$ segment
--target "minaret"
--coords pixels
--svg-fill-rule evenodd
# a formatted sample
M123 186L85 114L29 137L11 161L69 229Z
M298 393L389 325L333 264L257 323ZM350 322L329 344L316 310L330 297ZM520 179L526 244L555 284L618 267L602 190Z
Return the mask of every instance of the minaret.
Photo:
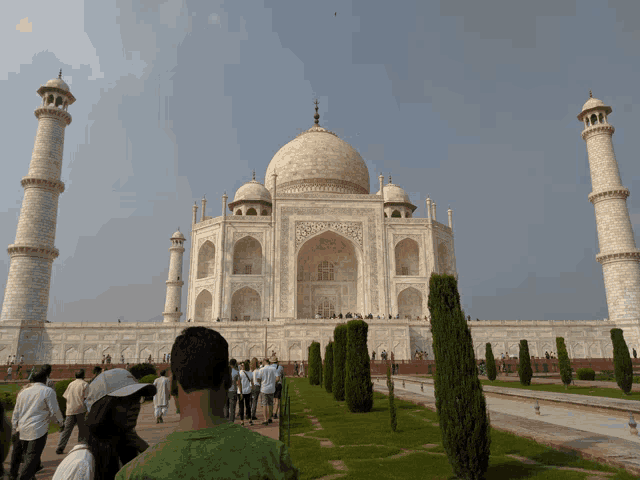
M602 101L592 97L592 92L577 118L585 125L581 135L586 142L592 183L592 192L588 197L589 201L594 204L600 253L596 255L596 259L602 266L610 321L629 320L640 320L640 251L636 247L633 231L625 199L631 194L622 184L612 142L612 136L615 130L608 122L608 116L612 111L611 107L605 105Z
M61 172L65 129L73 119L66 109L76 101L64 80L60 76L49 81L36 91L42 98L42 104L33 112L39 122L28 173L20 182L25 190L14 244L9 245L10 267L0 320L4 322L17 322L22 327L42 327L45 323L48 306L52 264L59 253L54 244L57 220L58 199L65 187L61 179ZM19 344L17 337L13 345L18 357L25 351L25 363L36 361L29 352L36 352L39 335L24 335Z
M170 253L170 259L168 280L166 281L167 289L165 307L163 314L164 318L164 323L175 323L179 322L182 315L181 308L181 293L183 284L182 275L183 254L185 250L183 246L186 237L178 230L172 235L171 240L172 245L169 249Z

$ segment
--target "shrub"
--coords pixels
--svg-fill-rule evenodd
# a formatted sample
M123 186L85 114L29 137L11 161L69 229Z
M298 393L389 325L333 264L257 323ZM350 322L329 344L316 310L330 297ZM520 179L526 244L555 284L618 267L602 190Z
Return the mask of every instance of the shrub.
M549 372L548 363L544 362L546 363L543 363L543 373L547 373Z
M534 363L536 373L539 373L539 363L537 362Z
M530 385L533 373L531 365L531 358L529 353L528 344L527 340L521 340L519 347L519 355L518 374L520 379L520 383L526 386Z
M153 384L154 382L158 377L157 375L153 374L148 374L150 375L146 375L140 379L139 378L139 383L142 383ZM149 400L153 400L153 396L145 396L144 399L148 401Z
M333 342L330 341L327 345L325 350L324 371L324 384L325 388L328 393L332 393L333 373Z
M580 380L595 380L595 372L593 369L589 368L578 368L576 373L577 375L577 379Z
M459 478L474 479L484 478L488 468L491 442L489 417L487 413L486 403L477 373L472 337L461 307L457 281L454 276L432 274L430 278L428 306L431 316L431 329L436 369L434 386L437 410L442 437L442 443L455 476Z
M373 406L373 385L371 378L370 362L367 343L368 329L368 325L364 320L357 319L351 320L347 323L346 373L345 382L345 398L349 411L353 413L357 412L362 413L370 412Z
M62 413L63 417L66 418L66 400L63 396L69 384L75 380L75 378L72 379L56 381L54 387L58 404Z
M157 375L156 367L154 365L147 363L142 364L138 364L131 366L129 370L136 380L140 380L142 378L147 375Z
M335 401L345 401L345 374L347 339L347 324L338 324L334 330L333 357L334 363L332 389Z
M572 380L572 370L567 350L565 345L564 338L560 337L556 337L556 343L558 358L558 362L562 381L566 389L567 389Z
M17 392L13 393L7 392L0 392L0 401L4 406L6 411L7 410L13 410L15 406L17 394ZM11 422L10 418L9 420L8 418L9 422Z
M495 380L497 376L497 370L494 356L492 350L491 343L487 342L486 345L486 351L485 356L487 372L488 379L491 381Z
M317 342L312 342L309 348L309 379L310 385L320 385L322 380L322 362L320 352L320 344Z
M394 433L397 428L397 418L395 405L394 392L394 383L391 377L391 369L388 363L387 366L387 384L389 391L389 403L390 421L391 429Z
M633 369L628 347L624 338L622 329L614 328L610 332L613 345L614 365L616 382L622 391L628 396L631 392L633 380Z

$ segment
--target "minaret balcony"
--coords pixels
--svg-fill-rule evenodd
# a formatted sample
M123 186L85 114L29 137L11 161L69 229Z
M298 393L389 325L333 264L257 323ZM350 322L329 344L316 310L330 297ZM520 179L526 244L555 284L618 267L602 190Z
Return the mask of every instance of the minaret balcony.
M62 119L66 122L66 126L70 124L72 120L72 116L66 111L52 105L46 106L40 106L34 110L34 114L39 120L42 115L54 116Z
M625 200L631 194L628 188L621 186L613 186L596 192L592 192L592 193L588 195L588 200L595 205L598 201L609 199L616 198Z
M21 184L24 189L30 186L42 188L50 190L56 192L60 194L64 192L65 188L65 184L59 180L44 179L33 177L22 177Z
M8 253L12 258L22 256L44 258L48 260L53 260L59 256L59 251L54 247L20 245L10 244L7 249Z

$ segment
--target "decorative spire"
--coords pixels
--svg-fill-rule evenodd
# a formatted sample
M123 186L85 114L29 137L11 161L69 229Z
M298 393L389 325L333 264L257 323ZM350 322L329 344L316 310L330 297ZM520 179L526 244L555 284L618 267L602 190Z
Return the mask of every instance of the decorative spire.
M389 182L387 183L392 184L392 178L390 173L389 178Z
M62 72L61 68L59 72L59 77L57 78L61 79Z
M589 90L589 97L592 98L592 92L593 91Z
M178 227L177 231L180 232L180 227Z
M255 169L253 169L252 177L252 181L255 181Z
M318 101L316 98L315 103L315 108L316 112L314 116L316 126L317 125L319 125L319 119L320 117L318 113Z

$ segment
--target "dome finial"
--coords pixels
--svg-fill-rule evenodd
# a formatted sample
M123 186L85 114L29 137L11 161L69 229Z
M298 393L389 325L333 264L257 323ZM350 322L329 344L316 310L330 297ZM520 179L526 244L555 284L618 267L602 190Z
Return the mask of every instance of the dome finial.
M390 173L389 178L389 182L387 183L392 184L392 177Z
M255 181L255 170L254 168L252 175L252 180Z
M314 116L316 126L317 125L319 125L319 119L320 117L318 113L318 101L316 98L315 103L315 108L316 112Z
M589 97L592 98L594 98L592 96L592 92L593 91L589 90Z
M59 77L57 78L61 79L62 72L61 68L59 72Z

